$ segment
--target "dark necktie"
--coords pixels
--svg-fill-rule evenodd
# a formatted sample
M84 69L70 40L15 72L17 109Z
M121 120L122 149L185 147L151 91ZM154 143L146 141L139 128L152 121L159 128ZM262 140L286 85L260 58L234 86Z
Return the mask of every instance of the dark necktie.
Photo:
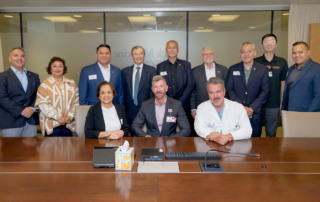
M137 107L138 103L138 91L139 87L140 73L140 67L136 67L137 69L137 71L135 77L134 92L134 103Z

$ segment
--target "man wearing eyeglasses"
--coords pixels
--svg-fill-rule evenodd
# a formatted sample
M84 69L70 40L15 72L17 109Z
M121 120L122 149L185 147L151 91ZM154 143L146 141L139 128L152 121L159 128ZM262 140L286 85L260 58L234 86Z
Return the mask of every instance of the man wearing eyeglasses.
M266 125L265 127L266 133L266 137L276 137L276 131L279 123L280 115L280 110L283 97L283 92L285 85L285 81L288 68L287 61L283 58L275 56L275 50L277 46L277 37L273 34L267 34L262 37L262 46L264 50L264 54L260 57L255 58L255 61L268 67L268 73L270 85L269 97L264 107L265 111L264 117Z
M122 75L124 83L124 104L126 107L126 112L129 125L131 125L138 113L141 107L141 103L154 97L154 95L151 89L153 77L156 75L156 70L154 67L144 64L145 52L144 48L140 46L134 46L131 51L131 56L134 62L134 65L127 67L122 70Z
M210 46L206 46L202 48L202 52L201 57L204 63L196 67L192 70L193 76L194 81L195 85L192 93L190 99L191 114L194 119L195 117L198 105L208 100L209 100L209 98L207 90L207 82L209 79L213 77L217 77L223 79L226 84L228 82L227 81L229 69L222 65L218 64L214 61L215 57L214 49Z

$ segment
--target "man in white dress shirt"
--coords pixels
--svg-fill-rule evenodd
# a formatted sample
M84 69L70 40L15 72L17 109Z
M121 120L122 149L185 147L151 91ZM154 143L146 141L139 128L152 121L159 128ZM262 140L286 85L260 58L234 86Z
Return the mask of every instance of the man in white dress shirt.
M224 145L230 141L243 139L247 139L251 137L252 130L249 119L245 110L242 105L236 102L224 98L226 91L224 81L220 78L214 77L209 79L207 83L207 89L209 97L209 100L199 105L197 109L197 113L195 117L195 130L199 136L209 140L214 141L222 145Z

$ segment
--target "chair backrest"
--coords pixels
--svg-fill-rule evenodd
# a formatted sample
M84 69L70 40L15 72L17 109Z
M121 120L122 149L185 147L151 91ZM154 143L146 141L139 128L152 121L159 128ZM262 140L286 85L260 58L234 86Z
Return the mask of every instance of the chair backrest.
M75 130L79 137L85 137L85 133L84 130L86 118L89 108L90 110L91 105L79 105L75 107Z
M282 110L282 121L283 137L320 137L320 126L319 122L320 118L320 112L300 112L286 111Z

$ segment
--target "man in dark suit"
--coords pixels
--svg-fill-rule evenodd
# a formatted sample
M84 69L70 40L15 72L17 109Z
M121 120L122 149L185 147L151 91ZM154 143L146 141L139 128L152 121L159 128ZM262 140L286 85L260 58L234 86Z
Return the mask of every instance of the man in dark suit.
M39 118L38 114L34 108L37 92L40 82L39 75L26 70L24 66L25 62L25 51L20 47L12 48L9 59L11 66L7 71L0 73L0 118L1 116L0 127L3 137L37 137L37 127L39 123Z
M171 98L166 95L168 88L166 81L162 76L154 76L152 84L152 90L155 96L156 97L143 102L139 112L133 123L131 128L131 132L136 136L145 137L164 137L168 136L173 137L185 137L189 136L191 131L190 126L183 108L180 101ZM147 134L141 129L146 122ZM179 126L180 131L177 132L177 126Z
M124 97L124 104L126 107L126 111L128 122L130 126L137 115L141 106L142 102L148 100L154 96L151 89L153 77L156 75L156 68L144 64L145 51L143 47L139 46L134 46L131 51L131 56L134 62L134 65L127 67L122 70L123 77Z
M262 128L263 110L263 106L268 99L269 87L268 69L267 67L256 62L254 62L254 58L256 55L255 45L250 42L246 42L241 45L240 53L239 54L242 62L234 65L229 68L229 73L227 89L228 95L231 100L238 102L243 105L247 112L253 130L252 137L260 137L261 135Z
M209 98L207 90L207 81L212 77L217 77L223 79L225 83L227 83L228 73L229 73L229 69L222 65L218 64L214 61L215 56L214 49L210 46L206 46L202 49L202 53L201 56L204 63L196 67L192 70L193 77L195 85L190 98L190 102L191 114L194 119L195 117L198 105L205 101L209 100Z
M313 61L310 57L310 52L307 43L300 41L293 44L292 53L292 58L296 64L292 65L288 70L288 74L286 80L284 93L283 95L282 110L304 112L316 112L320 111L320 64Z
M191 68L191 64L188 62L183 60L177 59L177 57L179 50L178 43L173 40L167 42L166 47L166 52L168 56L168 59L157 65L157 75L161 75L165 78L169 88L168 87L167 95L172 98L179 100L182 104L184 108L186 113L190 113L190 104L188 103L191 93L193 89L194 85Z
M79 101L80 105L93 105L99 102L98 98L96 97L97 87L102 81L106 81L111 82L115 86L117 95L113 100L113 102L119 104L124 105L123 92L123 86L122 75L121 70L117 67L110 64L111 56L111 49L109 45L105 44L101 44L97 49L96 54L97 62L91 65L82 68L80 75L79 86Z

